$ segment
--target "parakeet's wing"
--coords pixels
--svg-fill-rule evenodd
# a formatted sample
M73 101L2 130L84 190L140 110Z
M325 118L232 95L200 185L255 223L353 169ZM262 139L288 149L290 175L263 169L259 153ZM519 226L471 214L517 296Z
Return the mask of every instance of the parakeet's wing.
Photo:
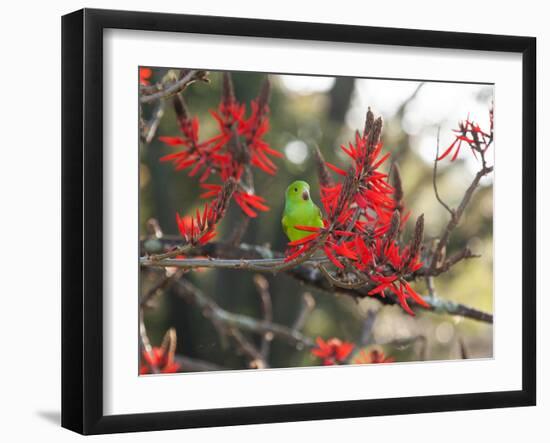
M288 218L285 214L282 218L281 222L283 230L287 236L288 238L288 229L289 223Z
M316 208L318 213L319 221L318 219L319 225L319 227L323 227L324 226L323 221L323 217L322 213L320 209L316 204L315 206Z

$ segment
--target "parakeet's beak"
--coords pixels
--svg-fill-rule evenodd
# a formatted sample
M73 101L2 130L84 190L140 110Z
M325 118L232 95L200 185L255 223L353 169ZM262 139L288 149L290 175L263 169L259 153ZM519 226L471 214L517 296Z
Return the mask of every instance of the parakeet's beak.
M302 194L303 201L304 200L306 201L309 200L309 192L306 190L304 190Z

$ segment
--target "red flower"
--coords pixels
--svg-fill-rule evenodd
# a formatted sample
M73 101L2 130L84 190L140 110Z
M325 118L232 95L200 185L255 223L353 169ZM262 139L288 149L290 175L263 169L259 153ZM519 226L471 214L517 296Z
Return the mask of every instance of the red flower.
M152 75L152 71L150 68L144 67L140 67L139 70L139 81L140 85L147 85L151 84L149 80Z
M377 286L367 293L372 296L376 295L384 297L386 289L395 294L399 303L404 310L411 315L415 315L408 303L408 299L411 298L418 304L426 308L430 306L410 285L406 280L406 276L420 269L423 265L419 258L420 251L423 233L423 215L417 221L413 240L411 244L401 249L395 240L391 238L377 239L375 250L377 257L382 257L381 264L385 262L386 266L377 266L374 273L369 277Z
M217 174L222 182L232 179L236 181L239 189L234 193L233 198L245 215L252 218L257 217L259 211L268 211L269 207L265 203L265 199L254 194L248 180L250 166L272 175L278 170L271 157L282 157L281 153L271 148L263 138L269 129L268 104L270 87L269 82L265 81L257 98L251 102L250 116L246 117L246 106L238 102L234 94L230 73L225 73L223 79L222 97L218 109L209 111L218 124L218 134L207 140L199 143L199 122L197 118L190 118L184 103L180 96L175 97L175 106L182 137L159 137L165 144L179 148L177 152L162 157L160 161L171 161L177 170L189 169L189 176L198 176L202 187L208 190L200 196L204 198L213 198L216 194L216 190L220 185L205 183L212 176Z
M476 159L477 157L477 153L484 153L490 146L493 140L493 110L491 107L490 114L490 128L488 132L483 131L478 124L467 119L458 123L459 128L452 131L456 133L454 141L451 144L437 159L439 161L448 156L454 149L454 153L451 158L451 161L455 161L457 158L463 143L467 143Z
M359 355L354 358L353 361L354 364L366 364L387 363L391 363L396 361L393 357L387 357L382 350L376 348L367 352L366 349L362 349L359 351Z
M218 222L222 219L224 215L230 200L235 190L236 184L232 178L225 183L223 187L220 186L216 194L216 199L211 202L205 204L202 213L198 208L194 217L187 215L182 217L176 212L176 220L179 232L186 242L193 245L203 245L207 243L216 236L215 228Z
M318 346L311 350L311 353L315 356L323 360L323 365L332 365L339 364L345 361L352 351L354 347L354 343L344 342L337 338L332 338L326 341L319 337L316 340Z
M263 197L246 192L242 191L237 191L234 196L235 201L241 208L246 215L252 218L254 218L258 215L256 211L268 211L269 207L264 204L265 200Z
M162 348L158 347L153 347L150 353L143 351L142 354L144 361L140 368L140 375L148 374L152 374L152 368L155 367L159 370L160 373L176 373L180 369L180 365L173 360L173 355L171 358L169 353L165 354Z
M165 334L161 347L152 347L147 350L142 350L142 362L139 373L142 374L148 374L156 372L163 373L175 373L180 369L180 365L175 362L175 358L176 342L177 342L175 329L171 328Z
M178 229L181 235L186 241L188 243L203 245L213 238L216 234L212 227L210 227L207 223L208 216L211 211L209 205L206 203L202 215L197 211L196 218L187 215L182 217L176 213L176 218Z

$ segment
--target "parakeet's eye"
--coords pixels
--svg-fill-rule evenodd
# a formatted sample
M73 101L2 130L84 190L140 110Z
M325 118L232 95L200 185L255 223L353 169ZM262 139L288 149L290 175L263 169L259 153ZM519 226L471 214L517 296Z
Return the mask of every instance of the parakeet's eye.
M295 190L293 191L298 192L298 189L296 188L293 189Z

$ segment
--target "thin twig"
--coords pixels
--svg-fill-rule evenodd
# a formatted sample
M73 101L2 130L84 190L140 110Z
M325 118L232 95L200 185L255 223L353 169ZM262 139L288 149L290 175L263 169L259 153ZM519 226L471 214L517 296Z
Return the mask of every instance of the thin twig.
M434 162L433 173L433 186L436 198L441 205L450 213L451 217L454 217L454 212L441 198L438 191L437 182L437 168L439 155L440 141L440 127L438 127L437 136L437 141L436 154Z
M441 259L443 249L446 247L452 232L457 226L466 207L470 201L481 179L494 170L492 166L490 167L484 167L479 171L466 191L457 209L453 211L453 215L450 219L448 223L444 228L432 257L431 264L431 268L434 270Z
M436 297L435 286L434 287L433 277L431 276L426 276L425 281L426 281L426 285L428 292L428 294L432 297Z
M399 107L396 113L396 115L400 116L404 116L405 111L409 105L416 97L425 84L425 82L421 82L415 89L411 95L404 101L402 103Z
M429 276L434 277L446 272L453 266L462 261L473 258L478 258L482 255L473 254L470 249L466 247L460 251L444 261L443 264L439 265L435 268L427 267L422 268L415 273L415 275L420 276Z
M337 278L330 273L323 264L318 264L318 268L323 274L326 278L330 285L335 287L347 289L358 289L362 287L366 284L368 280L363 280L359 279L355 282L347 282Z
M157 374L161 372L155 363L155 358L153 354L153 350L149 340L144 322L143 313L142 309L140 311L139 322L139 326L140 344L143 349L143 351L149 355L150 364L149 365L152 373Z
M177 280L183 275L184 271L179 270L169 275L165 274L161 279L142 296L140 300L140 307L144 308L149 306L150 301L158 294L163 291L167 289Z
M447 209L451 216L449 221L444 228L437 244L432 254L429 266L431 271L435 271L442 261L445 250L452 232L457 226L465 209L469 203L482 178L493 171L493 166L487 166L485 155L487 148L492 144L492 126L491 129L491 136L487 142L485 135L483 135L484 148L476 130L474 130L474 124L469 121L469 116L465 123L459 123L460 130L462 131L462 138L466 137L470 129L472 136L472 141L468 143L474 154L478 152L481 157L482 163L482 167L476 174L470 185L466 190L460 203L456 209L449 208L442 200L439 195L436 184L437 166L439 159L439 138L440 128L438 128L436 157L434 162L433 175L433 184L437 200ZM460 143L453 159L453 161L460 148ZM459 139L458 135L454 143ZM465 256L461 258L471 258Z
M150 120L144 125L141 136L142 140L147 144L151 143L153 139L160 124L160 122L164 114L165 102L161 100L157 105Z
M363 322L363 327L360 342L362 346L364 346L372 344L372 334L377 315L377 310L369 309L366 314L366 316Z
M155 89L159 89L155 92L151 92L149 95L148 92L154 90L152 89L141 89L142 94L140 98L140 103L150 103L156 100L168 98L186 89L188 85L198 80L205 80L205 71L193 70L189 70L179 79L173 83L167 86L163 85L158 85Z
M184 291L182 295L188 300L192 300L202 311L205 316L210 319L215 328L224 336L228 336L234 341L239 352L250 358L249 367L259 369L269 367L268 363L256 347L240 330L241 326L238 321L232 321L232 314L225 311L196 287L188 281L182 280L178 280L180 287Z
M243 354L248 356L250 360L249 365L251 368L260 369L268 368L269 366L261 353L252 342L245 337L238 328L233 327L229 327L229 333L236 343L239 349Z
M266 278L259 274L254 275L254 282L261 300L263 318L265 322L271 323L273 319L272 304L271 295L269 291L269 284ZM270 345L273 338L273 332L268 332L262 335L260 350L261 355L265 361L269 360Z
M459 303L437 297L423 296L425 301L430 304L429 310L435 313L439 314L456 315L481 321L493 324L493 315Z
M255 194L254 181L254 177L251 169L250 160L250 149L245 141L241 141L238 137L235 123L232 128L234 135L231 141L232 145L231 146L235 152L234 157L238 159L243 165L243 173L240 183L244 188L246 193ZM251 218L246 214L241 211L239 215L240 219L236 226L233 230L229 243L236 245L240 243L248 228Z
M152 255L148 257L149 261L158 262L175 257L179 255L183 255L190 251L194 246L190 244L185 244L165 253Z
M305 325L306 322L309 316L315 307L315 300L310 292L305 292L302 296L302 305L299 313L292 327L292 330L297 331L301 331Z
M400 122L402 121L406 111L408 110L410 104L414 101L418 94L424 86L426 82L422 82L417 86L413 92L408 98L404 100L397 110L393 118L394 121ZM392 156L393 162L399 163L403 157L406 153L409 145L408 137L404 131L400 131L400 137L396 140L395 145L400 147L394 152Z

